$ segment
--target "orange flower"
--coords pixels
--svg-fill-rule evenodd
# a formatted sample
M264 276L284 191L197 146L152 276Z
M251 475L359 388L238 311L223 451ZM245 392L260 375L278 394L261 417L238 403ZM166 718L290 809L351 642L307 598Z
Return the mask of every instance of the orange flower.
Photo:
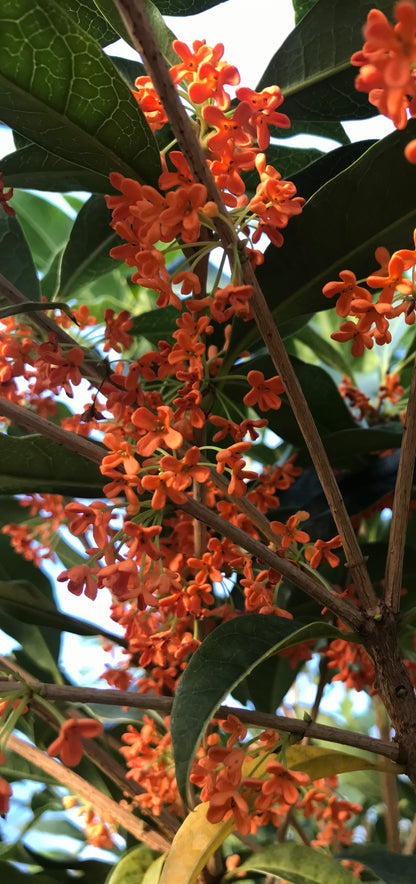
M268 126L272 125L284 128L290 128L290 121L286 114L276 113L276 109L283 101L280 88L275 85L263 90L261 93L256 92L249 88L245 87L241 87L236 90L237 98L244 103L247 108L247 128L253 135L257 135L257 139L260 150L264 150L269 146L270 138Z
M62 762L70 767L74 767L78 765L82 757L84 748L80 738L92 738L101 734L103 730L102 723L93 719L85 718L76 719L70 718L65 721L61 728L58 738L49 746L47 751L48 755L53 756L60 755Z
M347 321L341 324L339 331L331 334L331 338L342 343L351 340L353 341L351 349L352 356L358 357L362 356L365 348L372 349L374 342L372 332L364 332L360 330L359 325L351 321Z
M156 416L147 408L141 407L134 411L131 418L132 422L138 429L146 431L144 436L138 441L136 449L137 453L142 456L147 457L151 456L158 446L163 446L173 449L177 449L182 445L183 439L182 434L171 427L171 422L173 418L173 413L171 408L167 406L158 406Z
M161 212L160 219L162 233L165 240L169 241L180 235L185 243L195 243L198 238L201 224L198 212L212 218L217 212L217 205L211 201L207 201L207 191L204 185L196 183L184 185L173 191L169 191L166 195L166 203L168 207Z
M281 400L278 394L284 393L284 386L279 376L275 376L266 381L262 372L257 370L253 370L248 373L247 378L249 384L253 387L243 398L245 404L251 406L258 404L260 410L265 411L271 409L279 409L281 405Z
M342 282L330 282L325 285L322 290L325 297L328 298L338 295L336 306L336 311L339 316L345 317L349 314L351 305L353 298L359 298L371 301L371 296L369 292L362 287L358 286L355 274L352 271L344 270L339 273Z
M13 197L13 188L9 188L6 192L4 189L4 184L3 180L2 173L0 173L0 205L3 209L7 215L13 216L17 214L12 207L7 204L9 200Z
M292 542L307 543L310 539L309 535L306 532L296 529L299 522L307 520L310 514L305 511L299 511L289 518L286 525L279 521L271 521L270 526L274 533L282 537L282 547L286 550Z
M309 562L311 567L315 569L319 566L323 559L327 560L331 567L336 567L339 563L339 557L335 555L331 552L332 549L340 547L342 545L339 535L326 542L318 539L315 543L313 547L308 547L305 551L305 557Z

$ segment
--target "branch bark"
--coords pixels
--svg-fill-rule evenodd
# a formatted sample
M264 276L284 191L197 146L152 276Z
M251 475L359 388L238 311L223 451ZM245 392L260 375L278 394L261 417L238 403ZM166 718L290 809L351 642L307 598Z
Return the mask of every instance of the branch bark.
M319 434L281 338L250 263L246 258L243 245L225 219L226 212L222 198L206 162L204 152L196 137L191 123L180 101L165 61L150 26L141 0L113 0L132 39L133 44L142 57L147 73L151 78L162 103L179 146L189 165L195 179L206 186L208 198L217 204L220 213L213 220L222 246L230 256L240 253L243 279L245 283L253 286L254 293L250 303L253 314L277 371L281 377L293 411L304 438L326 497L343 544L348 563L356 588L357 594L365 608L372 614L376 611L378 601L373 589L357 539Z
M394 495L384 585L384 603L397 613L400 608L400 597L402 586L403 563L406 538L407 521L412 490L416 451L416 360L415 362L412 377L400 455L399 465Z
M255 727L266 728L298 735L300 739L305 736L343 745L347 745L385 756L393 761L397 761L399 756L399 746L392 741L380 740L361 734L335 727L313 723L299 719L242 709L238 709L238 718L244 723ZM173 698L137 694L132 692L107 689L98 689L68 685L46 684L32 681L30 685L33 691L46 699L59 702L86 703L127 706L142 709L150 709L167 716L171 712ZM0 680L0 698L22 687L22 682ZM225 718L230 714L236 714L236 708L223 705L216 711L216 717Z
M29 743L20 739L12 734L8 738L7 747L56 779L58 783L67 787L69 791L81 797L87 805L92 805L96 813L104 820L118 824L131 833L137 840L147 844L151 848L158 851L164 851L170 848L170 843L162 836L152 830L146 831L141 821L130 811L121 806L64 765L56 761Z

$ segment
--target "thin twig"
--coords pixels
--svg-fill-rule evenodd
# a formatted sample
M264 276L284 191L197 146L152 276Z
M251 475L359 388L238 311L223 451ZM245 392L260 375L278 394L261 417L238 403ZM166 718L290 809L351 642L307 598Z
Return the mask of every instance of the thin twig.
M94 462L100 464L107 450L101 445L73 432L64 429L48 420L27 408L0 397L0 414L32 433L40 434L67 448L76 452Z
M400 454L400 458L393 502L384 585L384 601L396 614L400 608L400 597L402 586L403 565L407 523L410 501L412 490L416 451L416 361L413 370Z
M297 422L303 435L336 524L353 578L357 594L368 613L375 613L378 601L370 580L363 556L325 450L307 403L250 262L245 259L243 246L225 219L226 212L221 195L208 167L204 153L196 137L190 120L180 101L167 64L159 48L149 23L141 0L114 0L135 47L142 57L147 73L151 78L162 103L180 148L186 158L195 179L206 186L208 198L217 204L219 213L213 220L223 248L230 254L240 253L242 260L242 274L245 283L253 286L254 293L250 303L254 317L276 368L282 380Z
M380 776L381 789L385 808L385 823L387 835L387 846L391 851L400 852L401 848L400 842L399 825L400 816L399 807L399 798L396 778L391 772L381 771ZM385 741L388 740L390 733L390 728L384 706L379 696L374 696L374 708L376 725L381 739Z
M54 778L61 784L67 787L70 792L79 795L87 805L92 805L98 816L104 820L121 826L132 834L137 840L145 843L154 850L163 851L170 848L170 843L161 835L151 830L146 831L142 823L134 814L117 803L64 765L56 761L29 743L20 739L13 734L8 737L7 747L29 761Z
M53 333L56 337L59 343L70 348L77 346L84 350L84 360L79 367L80 373L95 386L100 388L104 381L109 382L116 388L120 389L119 385L110 380L109 376L108 365L105 361L99 358L99 354L94 355L88 350L82 347L80 343L66 333L64 329L56 323L53 319L46 315L44 310L40 309L38 313L31 311L30 316L30 321L37 326L44 332L48 334ZM10 281L0 274L0 294L8 300L11 304L18 305L23 305L27 299Z
M238 717L244 723L254 727L266 728L298 735L302 739L306 733L309 737L350 746L385 756L393 761L397 761L399 754L399 747L395 742L375 739L366 735L330 726L313 723L304 720L243 709L238 709ZM33 680L29 684L35 692L46 699L63 702L128 706L134 708L154 710L164 715L169 715L174 699L167 697L157 697L112 689L99 689L69 685L44 684ZM23 687L21 682L0 680L0 698ZM224 718L236 712L234 707L220 706L214 716L218 718Z

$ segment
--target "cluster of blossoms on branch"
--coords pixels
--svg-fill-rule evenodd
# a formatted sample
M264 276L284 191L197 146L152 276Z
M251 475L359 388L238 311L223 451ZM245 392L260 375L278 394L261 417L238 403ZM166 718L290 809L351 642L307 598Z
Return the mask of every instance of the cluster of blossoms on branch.
M137 354L129 312L106 310L102 349L119 355L97 393L92 394L82 413L61 419L62 427L84 436L99 437L107 450L99 467L104 480L102 500L65 502L61 495L31 494L21 501L31 512L26 523L5 526L17 551L39 564L43 558L53 558L57 532L62 525L82 543L86 555L58 576L72 594L94 600L105 587L112 595L112 617L124 630L126 647L121 660L108 667L103 677L116 688L173 696L182 672L203 638L219 624L250 612L291 619L282 594L283 579L278 567L265 567L227 536L226 525L236 527L252 540L264 539L264 526L268 525L267 544L276 557L310 573L323 565L338 566L340 537L313 541L301 526L310 516L301 509L284 521L266 516L279 507L279 492L288 490L302 472L294 454L272 468L256 469L254 444L268 425L267 413L280 409L284 388L279 375L267 378L259 368L243 373L247 351L231 353L231 319L251 320L250 301L254 290L241 279L241 254L224 254L213 285L209 292L203 260L219 245L214 223L219 207L207 198L206 187L195 181L181 151L163 152L159 190L113 172L111 182L114 192L107 197L114 231L125 241L110 253L133 269L132 282L156 293L158 308L175 307L178 314L172 340L160 340L155 349ZM241 86L234 109L224 86L239 84L238 70L222 60L223 47L195 40L191 49L177 40L172 45L182 61L170 68L171 75L191 113L209 167L227 208L227 221L239 235L244 258L257 267L264 258L255 246L264 234L279 248L289 219L301 212L304 201L266 160L270 126L289 127L289 119L278 111L283 99L277 86L258 93ZM276 733L263 732L245 748L246 731L235 716L215 724L193 766L191 779L209 804L208 819L214 823L232 816L243 835L271 822L277 826L295 805L318 822L317 845L348 844L352 833L345 823L361 808L336 798L334 778L311 785L306 774L288 770L278 758L283 746ZM57 315L58 331L37 343L31 326L10 317L2 321L0 337L0 396L49 418L57 418L56 396L64 392L70 397L88 371L84 337L71 346L61 334L70 325L67 315ZM414 322L413 284L402 274L416 265L416 253L402 250L366 282L383 290L382 300L373 307L370 295L348 270L341 274L342 283L328 283L323 292L328 297L338 293L337 313L361 317L354 333L353 355L388 337L388 317L406 311L406 322ZM122 741L128 776L145 786L136 802L156 815L164 808L182 813L174 775L169 730L160 735L153 720L146 718L140 730L130 726ZM338 668L342 679L355 687L370 686L373 674L365 654L339 639L325 648L330 668ZM99 723L69 719L48 751L70 765L79 763L82 752L80 737L102 734ZM136 80L136 98L154 132L166 124L165 112L148 76ZM207 526L203 546L188 504L196 500L224 521ZM245 411L227 397L222 385L237 362L232 378L240 386ZM293 665L311 657L311 642L285 652ZM84 306L73 312L81 332L97 322ZM249 196L241 173L257 170L256 192ZM170 273L170 256L176 257L180 243L184 262ZM10 215L10 191L2 193L1 204ZM403 299L399 307L392 305L396 289ZM231 282L221 281L228 268Z

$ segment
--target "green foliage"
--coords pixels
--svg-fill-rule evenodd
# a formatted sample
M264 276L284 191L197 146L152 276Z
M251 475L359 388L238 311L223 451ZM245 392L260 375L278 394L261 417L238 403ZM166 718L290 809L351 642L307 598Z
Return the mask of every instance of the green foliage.
M248 614L242 618L222 624L208 636L192 657L182 677L175 695L171 718L171 728L177 783L182 797L186 802L188 777L194 756L205 728L226 696L263 661L282 650L313 638L340 637L340 632L328 623L314 623L304 626L292 620L264 615Z

